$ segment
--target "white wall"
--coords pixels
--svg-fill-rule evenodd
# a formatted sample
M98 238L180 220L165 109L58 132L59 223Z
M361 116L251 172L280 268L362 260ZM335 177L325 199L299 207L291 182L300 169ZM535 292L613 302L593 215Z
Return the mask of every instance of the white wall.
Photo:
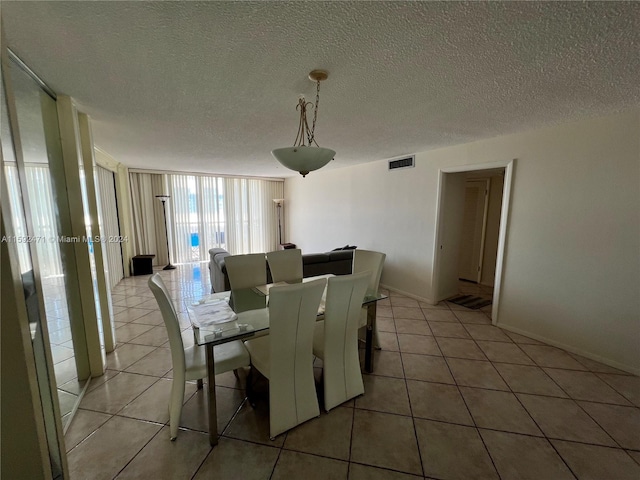
M416 168L389 172L385 160L347 168L313 172L305 178L292 178L285 181L288 241L295 243L306 253L325 251L348 243L385 252L387 257L381 283L394 289L427 300L431 297L431 280L438 170L447 167L504 161L516 158L504 263L502 291L498 315L500 325L636 373L640 373L640 291L640 112L639 108L618 114L416 154Z

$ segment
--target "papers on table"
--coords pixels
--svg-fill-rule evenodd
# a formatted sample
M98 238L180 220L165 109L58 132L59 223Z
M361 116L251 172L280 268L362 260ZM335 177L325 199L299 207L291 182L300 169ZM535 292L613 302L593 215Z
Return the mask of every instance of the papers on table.
M237 316L233 311L225 299L218 299L192 305L189 309L193 315L190 315L194 327L212 327L223 330L237 328Z

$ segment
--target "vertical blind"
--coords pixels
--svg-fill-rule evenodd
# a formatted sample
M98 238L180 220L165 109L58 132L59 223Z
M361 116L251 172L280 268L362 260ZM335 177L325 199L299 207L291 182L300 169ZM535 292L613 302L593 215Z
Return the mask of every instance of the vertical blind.
M273 199L283 197L283 182L269 180L229 178L201 175L172 174L162 175L142 173L131 173L130 179L136 236L135 247L136 253L156 253L166 244L161 205L154 206L155 194L167 193L171 196L167 203L167 220L171 250L171 262L176 263L208 261L208 249L216 247L224 248L234 254L273 251L277 245L277 228L276 209ZM153 189L153 177L166 178L167 188L163 193ZM155 227L150 224L155 222Z
M103 235L107 237L107 242L103 243L106 255L109 287L113 288L124 276L122 254L122 245L117 239L120 235L114 176L112 172L102 167L98 166L96 170L96 182L99 193L99 212L100 230Z

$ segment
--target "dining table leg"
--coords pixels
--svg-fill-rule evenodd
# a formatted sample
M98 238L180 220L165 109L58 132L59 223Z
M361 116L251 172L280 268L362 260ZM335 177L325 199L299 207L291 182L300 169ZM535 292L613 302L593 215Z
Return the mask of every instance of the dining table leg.
M217 421L217 410L215 388L215 374L214 351L214 345L206 344L206 351L207 375L208 410L209 426L209 442L212 447L218 444Z
M374 353L374 337L376 317L377 307L377 302L371 302L367 304L367 319L365 339L365 370L368 374L373 372Z

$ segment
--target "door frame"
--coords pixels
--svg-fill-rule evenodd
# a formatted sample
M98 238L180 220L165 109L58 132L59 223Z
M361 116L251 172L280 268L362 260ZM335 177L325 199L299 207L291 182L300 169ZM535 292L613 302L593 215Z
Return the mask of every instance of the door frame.
M439 251L442 230L440 225L444 218L444 182L447 174L496 169L501 168L505 169L499 230L495 277L491 319L495 326L498 322L499 308L502 286L502 281L506 248L511 192L516 159L486 163L461 165L441 168L438 172L438 181L436 207L435 229L432 258L431 300L436 303L444 299L438 298L440 281L441 265Z

